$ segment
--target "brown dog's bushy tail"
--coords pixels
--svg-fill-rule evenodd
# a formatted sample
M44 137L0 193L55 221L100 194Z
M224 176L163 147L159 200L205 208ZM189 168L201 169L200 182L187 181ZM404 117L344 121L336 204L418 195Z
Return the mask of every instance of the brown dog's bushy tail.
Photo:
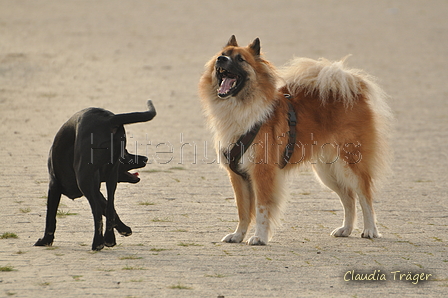
M283 79L288 90L292 94L296 94L302 92L306 95L310 95L318 97L324 106L332 100L341 101L348 108L353 107L360 98L364 98L369 105L373 113L375 124L377 149L374 158L375 162L373 167L372 176L376 182L383 180L390 172L391 150L388 145L388 141L390 133L390 124L393 117L386 100L388 96L376 83L375 79L361 70L348 68L343 64L347 57L339 61L332 62L323 58L316 60L305 58L297 58L292 60L287 66L280 70L280 74Z
M295 58L285 67L281 69L280 74L285 81L286 85L291 93L294 94L301 91L309 95L318 96L324 105L330 98L343 101L346 106L353 106L360 94L369 96L365 96L376 103L373 104L381 105L384 110L382 113L390 113L388 107L384 107L386 94L376 84L373 78L361 70L357 69L350 69L345 67L344 63L348 56L339 61L332 61L322 58L317 60L306 58Z
M119 114L113 116L110 121L112 125L122 125L135 123L142 122L146 122L152 120L156 115L156 111L154 106L151 100L147 100L148 111L142 112L135 112L131 113Z

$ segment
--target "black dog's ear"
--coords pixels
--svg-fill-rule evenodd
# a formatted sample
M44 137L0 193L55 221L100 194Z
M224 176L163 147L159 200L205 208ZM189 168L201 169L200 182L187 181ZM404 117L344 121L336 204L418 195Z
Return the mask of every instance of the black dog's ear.
M255 56L259 56L260 54L261 49L260 42L259 38L256 38L249 46L249 47L252 51Z
M238 47L238 46L235 35L232 35L229 40L226 46L233 46Z

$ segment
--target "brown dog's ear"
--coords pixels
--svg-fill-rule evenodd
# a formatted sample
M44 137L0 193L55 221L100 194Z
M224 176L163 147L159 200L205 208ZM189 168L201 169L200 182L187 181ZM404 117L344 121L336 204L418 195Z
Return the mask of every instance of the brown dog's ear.
M260 55L261 45L260 47L260 42L259 38L256 38L249 46L249 48L254 52L252 53L256 56L259 56Z
M238 47L238 46L235 35L232 35L229 40L226 46L233 46Z

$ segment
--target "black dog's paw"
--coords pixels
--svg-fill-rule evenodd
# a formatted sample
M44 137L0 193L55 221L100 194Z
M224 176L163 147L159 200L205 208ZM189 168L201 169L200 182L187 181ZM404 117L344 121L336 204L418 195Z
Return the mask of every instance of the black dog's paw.
M120 235L124 236L128 236L132 235L132 231L131 228L123 224L124 225L117 225L115 228Z
M108 247L114 247L116 244L116 242L112 242L108 243L110 242L105 242L105 246Z
M95 236L92 245L92 250L97 251L99 251L103 249L105 245L105 240L103 236L102 235L100 236Z
M99 251L103 249L105 245L104 244L104 243L100 244L96 244L98 245L94 244L92 246L92 250L95 251Z
M52 246L54 238L53 236L45 236L42 238L38 239L38 241L33 245L36 246Z
M116 245L116 240L113 228L112 230L108 231L106 231L104 236L105 240L105 246L110 247L112 247Z

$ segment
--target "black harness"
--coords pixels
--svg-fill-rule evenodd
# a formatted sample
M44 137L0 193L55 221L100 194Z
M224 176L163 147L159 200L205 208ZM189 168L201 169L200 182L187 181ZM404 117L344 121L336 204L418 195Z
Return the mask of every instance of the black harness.
M295 144L296 140L296 129L297 119L296 114L290 101L291 95L287 94L285 94L286 99L287 97L288 111L288 120L289 130L288 135L289 135L288 139L288 143L285 148L282 161L279 166L281 170L282 169L286 166L290 159L294 151Z
M235 173L244 178L242 179L248 180L249 178L248 174L244 171L240 170L238 165L241 158L250 146L258 133L263 123L257 123L252 129L244 134L239 138L231 149L223 152L223 153L229 164L230 169ZM289 129L288 136L288 142L283 153L283 157L279 165L279 168L282 169L286 166L290 159L294 151L295 144L296 138L296 129L297 119L296 114L292 105L290 101L291 95L286 94L284 95L287 99L288 109L288 123Z
M246 180L249 178L246 172L241 171L238 166L238 164L241 158L250 146L258 133L261 127L262 123L257 123L252 129L241 136L234 145L231 150L223 153L229 164L230 169L235 173L242 177Z

